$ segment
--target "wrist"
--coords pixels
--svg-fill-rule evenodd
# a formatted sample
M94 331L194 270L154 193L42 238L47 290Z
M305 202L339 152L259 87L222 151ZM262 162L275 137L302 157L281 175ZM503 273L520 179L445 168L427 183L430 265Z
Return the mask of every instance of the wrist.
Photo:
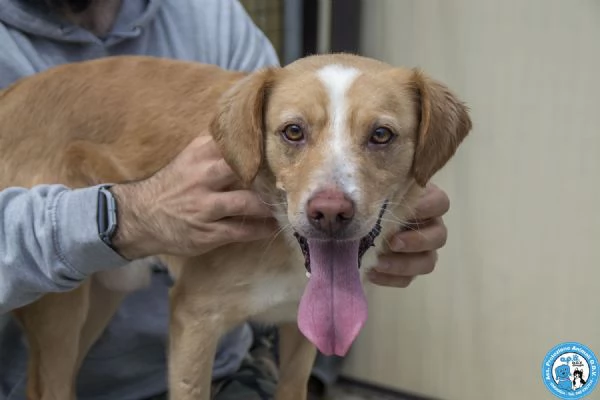
M140 183L133 183L129 184L119 184L111 187L110 191L115 198L118 207L117 220L117 227L112 240L112 244L115 251L128 260L138 259L152 255L153 236L147 226L147 221L140 213L144 208L141 203L143 198Z

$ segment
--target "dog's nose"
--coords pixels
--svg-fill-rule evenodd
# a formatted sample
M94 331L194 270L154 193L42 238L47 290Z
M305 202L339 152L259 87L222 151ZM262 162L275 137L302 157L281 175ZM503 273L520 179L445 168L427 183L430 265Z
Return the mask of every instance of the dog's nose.
M307 215L311 225L318 229L331 235L336 233L349 224L355 213L355 208L353 202L342 192L338 190L328 189L317 193L308 201L307 208Z

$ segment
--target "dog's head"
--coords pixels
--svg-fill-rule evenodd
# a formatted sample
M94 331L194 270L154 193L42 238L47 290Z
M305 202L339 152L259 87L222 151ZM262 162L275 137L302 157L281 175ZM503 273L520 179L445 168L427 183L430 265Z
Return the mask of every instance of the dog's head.
M398 204L414 185L423 186L452 156L471 128L471 122L465 106L444 86L418 71L398 68L368 58L340 54L307 57L285 67L266 69L248 75L224 95L211 130L228 162L246 184L250 184L261 170L273 178L279 194L278 210L282 224L291 225L304 251L312 275L301 303L299 317L300 329L325 353L345 354L366 318L366 307L358 270L360 258L379 231L378 222L388 204Z
M567 378L571 375L570 371L570 367L566 364L564 364L557 366L555 369L555 373L558 379L559 378Z

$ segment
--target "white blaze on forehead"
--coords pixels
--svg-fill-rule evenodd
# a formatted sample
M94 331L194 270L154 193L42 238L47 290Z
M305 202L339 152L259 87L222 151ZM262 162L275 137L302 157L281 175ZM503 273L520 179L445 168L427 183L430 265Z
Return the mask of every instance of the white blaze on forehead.
M351 156L351 137L348 124L349 113L347 101L347 92L361 72L355 68L332 64L324 67L317 72L317 76L327 90L329 104L328 111L330 132L325 133L328 135L328 160L329 164L326 168L327 175L317 177L316 185L325 185L333 182L341 185L341 189L353 197L357 196L358 188L356 182L356 167ZM334 180L329 182L323 180Z

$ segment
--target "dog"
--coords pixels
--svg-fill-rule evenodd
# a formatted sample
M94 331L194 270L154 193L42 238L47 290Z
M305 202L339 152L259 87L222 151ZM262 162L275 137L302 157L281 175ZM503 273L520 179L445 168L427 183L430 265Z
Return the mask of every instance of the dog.
M170 292L169 397L176 400L209 400L212 364L219 336L246 319L278 325L280 334L280 374L276 400L306 399L306 385L317 348L325 354L345 355L367 319L367 303L362 286L366 268L376 265L376 255L389 249L385 239L411 216L411 208L432 176L447 163L472 128L468 107L441 83L414 69L395 67L370 58L340 53L305 57L286 66L261 69L251 73L226 71L212 65L139 56L121 56L59 66L21 80L0 93L0 187L60 183L73 188L146 179L166 165L201 132L208 130L245 188L254 188L273 211L282 229L277 235L267 240L227 245L195 258L157 253L176 281ZM97 339L126 294L148 282L148 260L134 260L133 265L93 275L74 291L48 294L14 312L29 342L28 399L75 399L74 379L86 353Z

